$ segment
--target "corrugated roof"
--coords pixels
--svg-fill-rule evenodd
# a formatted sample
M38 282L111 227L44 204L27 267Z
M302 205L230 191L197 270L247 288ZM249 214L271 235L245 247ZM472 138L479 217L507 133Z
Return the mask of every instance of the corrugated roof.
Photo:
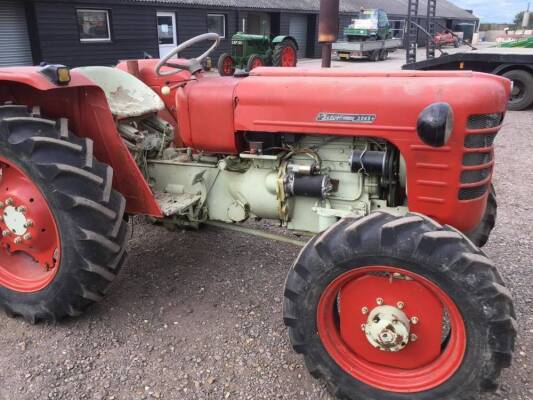
M251 9L255 9L309 11L318 12L320 5L320 0L122 0L125 1L132 1L140 3L163 4L171 5L171 4L191 6L216 7L225 7ZM408 0L340 0L340 11L344 13L357 12L361 7L368 8L380 8L385 10L388 14L401 15L407 15ZM446 0L437 0L437 17L460 19L478 19L474 15L458 7ZM426 15L427 4L426 0L419 0L419 15Z

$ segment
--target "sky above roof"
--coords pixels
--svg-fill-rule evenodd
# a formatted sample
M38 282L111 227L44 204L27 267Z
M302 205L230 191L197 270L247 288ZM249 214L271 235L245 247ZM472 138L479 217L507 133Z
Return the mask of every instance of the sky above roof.
M505 23L509 23L513 22L515 15L521 11L527 9L528 0L449 0L453 3L461 8L473 10L474 14L480 18L482 22Z

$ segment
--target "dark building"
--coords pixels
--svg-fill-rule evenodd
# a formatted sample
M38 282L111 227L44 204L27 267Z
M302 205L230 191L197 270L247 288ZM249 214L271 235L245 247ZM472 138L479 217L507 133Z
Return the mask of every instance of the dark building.
M317 40L319 0L93 0L0 0L0 65L25 65L36 64L42 61L64 64L73 67L83 65L112 65L123 59L142 58L146 56L160 57L181 42L208 31L219 33L224 38L214 57L230 50L232 35L239 31L258 34L293 35L300 45L299 57L319 57L320 49ZM341 0L340 29L346 26L362 7L384 9L389 15L397 36L402 37L406 18L407 0ZM478 18L444 0L439 0L437 11L439 22L452 29L459 24L471 24L477 28ZM199 54L200 48L192 48L180 55L186 57ZM426 6L425 0L420 0L421 24Z

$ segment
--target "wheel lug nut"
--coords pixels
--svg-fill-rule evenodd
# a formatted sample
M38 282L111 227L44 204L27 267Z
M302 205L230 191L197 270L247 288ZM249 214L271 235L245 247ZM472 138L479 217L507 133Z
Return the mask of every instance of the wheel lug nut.
M0 209L4 208L4 203L2 202L0 202Z
M27 220L27 221L24 225L25 228L29 228L33 226L34 224L32 220Z
M418 338L416 334L414 334L414 333L410 335L410 339L412 343L413 342L417 341Z
M418 324L419 320L418 317L414 316L411 319L411 323L414 325Z
M361 330L364 331L365 331L366 325L365 324L361 324Z
M8 198L7 200L6 198L5 204L9 206L12 206L13 204L13 200L12 198Z
M368 312L369 311L367 307L363 307L361 311L363 315L366 315Z
M11 236L10 235L10 231L8 230L3 230L2 232L2 236L5 237Z
M21 244L22 242L22 238L19 236L17 237L12 241L16 244Z
M27 233L23 235L23 239L26 240L31 240L32 238L31 234L29 233Z
M384 302L383 298L378 298L377 297L376 302L378 305L382 305Z
M24 206L19 206L17 209L17 211L21 213L25 213L27 210L28 209Z
M402 310L405 306L404 302L400 301L398 301L397 304L397 308L401 310L401 308Z

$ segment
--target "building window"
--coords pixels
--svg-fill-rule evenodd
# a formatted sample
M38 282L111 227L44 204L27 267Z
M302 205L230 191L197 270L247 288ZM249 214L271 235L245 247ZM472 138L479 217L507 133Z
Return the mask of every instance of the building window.
M78 22L80 34L80 41L85 42L91 42L110 41L111 39L110 24L109 11L105 10L78 9L77 12Z
M217 33L221 38L225 38L226 34L225 29L226 31L225 15L221 14L208 14L207 21L208 28L208 32L210 32Z

